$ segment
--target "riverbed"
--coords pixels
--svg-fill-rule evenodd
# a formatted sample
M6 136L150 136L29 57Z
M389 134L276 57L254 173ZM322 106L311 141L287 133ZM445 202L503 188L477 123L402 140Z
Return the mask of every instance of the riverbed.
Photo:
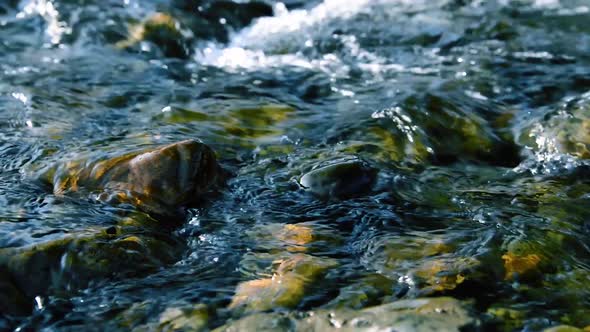
M25 276L46 273L52 277L27 284L1 265L0 329L57 331L98 330L312 330L401 326L400 312L441 327L510 331L538 331L563 324L582 329L590 324L590 4L584 0L291 0L286 2L157 0L6 0L0 3L0 259ZM129 206L96 200L93 194L57 194L42 179L52 166L68 161L104 159L189 139L199 140L212 148L227 176L224 184L172 222ZM60 263L43 272L34 270L40 265L20 263L32 250ZM320 172L319 188L301 178L325 167L346 167L346 172ZM50 247L67 242L67 251L52 258ZM132 224L125 235L101 231ZM10 300L11 292L27 294L22 300ZM134 242L121 251L117 241Z

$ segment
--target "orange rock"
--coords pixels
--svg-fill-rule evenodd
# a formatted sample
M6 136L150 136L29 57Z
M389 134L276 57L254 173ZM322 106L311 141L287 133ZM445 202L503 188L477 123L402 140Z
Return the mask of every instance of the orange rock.
M278 307L291 308L296 306L304 296L309 285L323 276L329 268L335 266L335 262L331 260L319 258L302 254L298 254L289 258L277 261L278 267L274 270L276 271L271 278L264 278L247 281L240 283L237 288L229 308L242 308L249 311L263 311L272 309Z
M282 241L289 245L287 248L288 251L295 252L301 252L306 251L305 245L311 243L314 239L312 229L308 226L292 224L286 224L283 228L279 234L277 234L277 238Z
M537 266L541 261L541 257L536 254L531 254L524 256L518 256L510 252L508 252L502 256L506 273L504 278L507 280L513 280L516 276L521 277L529 277L536 272L538 272Z

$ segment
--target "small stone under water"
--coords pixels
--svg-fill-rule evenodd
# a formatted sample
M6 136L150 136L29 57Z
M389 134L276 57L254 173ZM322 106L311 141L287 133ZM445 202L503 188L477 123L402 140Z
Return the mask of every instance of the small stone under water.
M305 189L322 198L346 198L361 195L366 192L370 191L375 182L378 171L360 159L355 158L341 161L332 162L326 165L321 165L302 176L299 181L300 185Z

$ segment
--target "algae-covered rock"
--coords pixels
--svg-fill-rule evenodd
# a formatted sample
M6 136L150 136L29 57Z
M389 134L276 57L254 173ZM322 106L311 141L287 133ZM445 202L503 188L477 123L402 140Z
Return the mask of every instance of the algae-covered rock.
M447 240L439 236L434 236L429 238L414 236L401 236L397 235L389 236L386 235L376 239L369 244L361 261L368 267L384 273L392 273L402 268L414 267L419 265L426 260L433 259L441 255L451 253L455 250L455 245Z
M427 95L423 101L407 100L409 108L414 108L413 103L424 108L421 112L412 113L416 122L424 131L426 135L423 139L428 141L427 145L434 149L434 156L437 162L446 162L458 159L464 159L476 161L481 161L497 165L508 166L516 166L520 162L519 149L510 135L502 134L501 128L495 128L488 120L469 110L464 105L436 95Z
M229 307L234 309L238 309L248 311L263 311L281 307L286 308L293 308L302 300L306 293L308 287L322 277L331 268L336 267L336 262L330 259L320 258L303 254L297 254L285 259L275 262L276 267L272 276L268 278L257 279L243 282L238 285L236 292Z
M487 314L491 316L494 321L496 322L496 326L503 331L510 331L519 330L523 327L526 316L526 312L522 310L517 310L509 308L499 307L492 307L487 310Z
M456 254L457 243L440 236L425 237L421 236L405 236L395 235L393 236L384 236L371 242L365 252L362 262L366 267L395 280L400 280L407 284L411 291L423 296L455 290L463 286L472 287L476 284L484 284L490 279L492 274L479 258Z
M97 230L88 230L59 239L24 247L0 249L0 266L14 282L15 288L30 300L35 296L42 295L57 291L61 292L74 291L102 279L117 277L128 277L140 275L176 261L180 255L182 247L176 240L161 234L144 231L133 233L128 233L112 227L105 231Z
M587 329L582 329L575 327L567 325L559 325L550 328L544 329L543 332L585 332L586 330Z
M519 148L513 139L508 122L500 118L505 113L494 110L495 116L481 114L473 110L490 107L474 103L470 98L466 99L463 94L451 97L428 93L410 96L395 106L373 112L370 118L359 123L346 123L341 131L345 133L338 136L335 140L344 144L347 151L353 151L371 159L410 167L430 162L437 164L447 164L462 160L474 162L513 167L519 164L521 159ZM349 127L355 127L353 132Z
M581 326L590 326L590 317L589 313L590 303L590 269L579 267L561 273L544 275L542 288L538 290L533 290L527 295L536 300L551 304L562 309L562 313L558 318L561 323L570 325Z
M410 263L418 262L425 258L437 256L448 253L452 253L455 249L455 245L441 237L434 236L430 238L401 236L385 236L372 242L366 253L366 261L379 270L388 271L392 271Z
M427 293L434 292L440 292L454 289L467 280L471 279L476 272L477 268L482 264L477 259L469 257L460 257L456 258L442 258L424 261L424 263L410 272L416 277L419 282L423 283L422 291Z
M506 273L505 278L507 280L511 280L516 278L523 279L529 279L534 275L539 273L538 266L542 259L539 255L535 254L531 254L524 256L519 256L514 254L510 252L508 252L502 256Z
M320 197L325 198L345 198L360 195L371 190L376 180L377 174L377 170L365 162L357 158L349 158L318 165L300 178L299 183L303 188Z
M564 233L554 231L538 232L534 231L527 235L527 238L519 239L513 239L505 244L506 250L501 257L504 264L505 280L516 280L522 282L527 282L536 281L542 278L544 274L554 273L559 267L568 265L567 257L562 257L567 251L568 245L568 237Z
M393 293L394 281L378 273L373 273L365 276L359 280L339 290L339 295L331 301L325 306L327 308L342 309L342 308L359 309L378 303L380 299Z
M169 14L163 13L155 13L142 22L133 26L129 30L129 36L126 40L120 41L115 45L119 48L127 48L132 47L141 42L150 42L159 47L165 56L180 58L185 58L189 56L188 45L188 40L193 35L181 29L179 22Z
M529 126L524 129L520 137L520 143L534 150L537 154L538 160L549 160L556 154L567 154L582 159L590 159L590 96L583 96L579 101L566 103L564 107L549 112L541 119L534 119Z
M301 313L263 313L251 315L225 325L214 331L332 331L336 332L357 331L461 331L465 330L476 331L480 326L479 320L470 313L471 309L469 305L452 298L442 297L438 298L421 298L409 300L402 300L357 311L348 309L336 310L320 310Z
M206 330L209 318L209 312L207 306L200 304L202 305L197 305L186 308L181 308L175 307L167 308L160 316L158 324L157 331L202 331Z
M355 137L355 140L339 142L338 149L345 153L349 153L365 155L373 160L385 163L404 163L412 165L417 165L422 164L427 161L433 150L428 148L421 139L415 138L397 130L379 126L379 123L369 123L367 128L363 128L363 133L361 137ZM412 138L410 141L408 137Z
M131 153L109 159L96 162L67 162L46 172L45 176L52 185L54 194L59 195L84 190L96 193L95 197L104 201L130 203L145 211L161 215L176 215L179 207L184 206L199 199L221 179L221 169L217 163L213 150L206 145L194 140L187 140L146 151Z
M227 134L243 138L259 139L271 136L277 136L283 133L278 126L293 116L295 109L287 105L279 104L265 104L257 107L241 107L230 110L228 116L223 119L224 124L224 128Z

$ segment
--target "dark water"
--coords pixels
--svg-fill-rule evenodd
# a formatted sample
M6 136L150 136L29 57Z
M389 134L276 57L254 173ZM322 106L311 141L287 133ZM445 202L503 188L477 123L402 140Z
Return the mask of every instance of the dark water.
M487 329L536 331L562 323L582 328L590 324L590 4L586 0L487 1L333 0L259 4L187 1L1 0L0 13L0 248L26 248L116 224L134 214L133 208L97 202L87 197L54 195L38 180L38 171L63 160L97 159L194 137L215 148L224 167L233 174L225 188L188 213L180 225L164 233L179 249L172 260L142 273L113 271L75 287L76 274L30 301L34 310L22 314L0 313L0 328L57 330L156 328L165 310L206 306L208 329L223 325L229 319L247 315L231 309L232 298L241 282L272 276L277 260L299 255L331 264L321 277L310 278L303 296L292 303L264 309L280 311L348 307L356 309L402 299L444 295L472 301L473 313ZM316 196L297 185L300 177L314 167L354 156L379 170L374 186L343 198ZM183 33L172 33L172 39L135 40L128 35L156 12L170 13ZM293 225L296 240L284 240L285 225Z

